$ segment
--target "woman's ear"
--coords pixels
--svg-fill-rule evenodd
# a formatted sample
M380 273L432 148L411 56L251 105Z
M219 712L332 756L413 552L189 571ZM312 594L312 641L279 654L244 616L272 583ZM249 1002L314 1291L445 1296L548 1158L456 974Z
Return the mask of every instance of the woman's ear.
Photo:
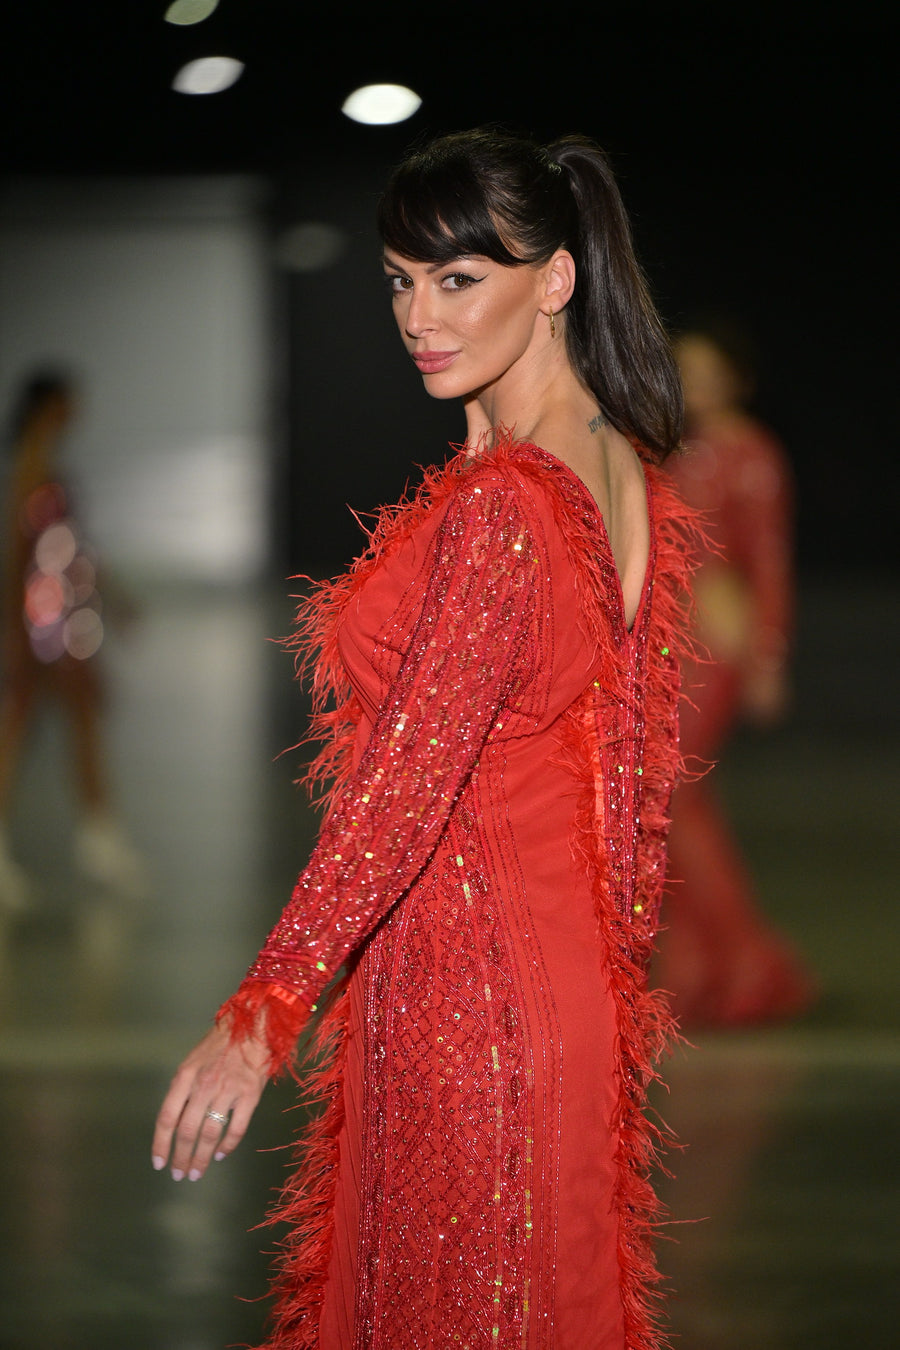
M545 275L544 312L559 314L571 297L574 289L576 274L574 259L567 250L558 250L546 266Z

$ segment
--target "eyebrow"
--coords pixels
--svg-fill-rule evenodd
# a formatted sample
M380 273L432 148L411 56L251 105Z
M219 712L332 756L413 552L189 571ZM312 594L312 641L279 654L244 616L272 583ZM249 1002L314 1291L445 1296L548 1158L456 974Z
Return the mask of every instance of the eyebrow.
M460 254L455 257L445 261L427 265L426 272L430 275L455 262L462 262L472 260L475 255ZM404 272L401 264L393 262L387 254L383 254L382 262L384 266L389 267L398 272Z

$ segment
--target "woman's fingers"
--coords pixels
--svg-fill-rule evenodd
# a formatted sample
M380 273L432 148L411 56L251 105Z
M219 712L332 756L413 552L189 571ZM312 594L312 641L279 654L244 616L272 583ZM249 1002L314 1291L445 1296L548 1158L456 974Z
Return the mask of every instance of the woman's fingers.
M193 1077L186 1061L178 1071L174 1078L157 1117L152 1146L152 1160L155 1168L160 1171L166 1164L171 1153L175 1133L190 1095Z
M222 1109L212 1106L205 1111L196 1130L189 1126L185 1133L185 1146L182 1151L180 1133L173 1158L172 1174L174 1179L179 1180L185 1175L191 1180L197 1180L204 1174L222 1139L223 1128L228 1124L229 1108Z
M171 1176L178 1181L187 1175L192 1181L200 1178L205 1170L222 1133L222 1123L217 1119L212 1119L206 1114L208 1109L205 1105L205 1094L191 1099L183 1112L175 1133L174 1146L171 1159Z
M207 1111L206 1122L201 1130L198 1142L195 1148L188 1177L194 1181L205 1172L211 1160L222 1161L236 1148L244 1136L262 1091L263 1083L254 1090L247 1090L233 1104L229 1115L224 1110L213 1108L215 1115ZM225 1114L225 1122L219 1119ZM215 1129L207 1128L212 1123Z
M205 1172L213 1159L224 1160L237 1146L245 1134L264 1087L265 1080L246 1083L240 1094L227 1105L222 1101L206 1109L195 1134L190 1124L185 1132L185 1141L193 1139L193 1150L182 1153L180 1147L180 1128L177 1137L176 1151L173 1160L173 1177L179 1180L185 1175L191 1180L198 1180Z
M245 1135L250 1121L262 1091L262 1085L253 1100L248 1096L235 1103L228 1126L218 1143L213 1155L216 1160L222 1160L235 1150Z

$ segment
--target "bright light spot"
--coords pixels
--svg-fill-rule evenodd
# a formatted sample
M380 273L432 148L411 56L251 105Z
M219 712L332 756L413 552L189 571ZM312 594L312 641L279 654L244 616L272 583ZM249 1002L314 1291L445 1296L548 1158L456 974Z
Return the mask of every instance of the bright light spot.
M103 626L101 618L93 609L83 608L73 612L65 622L63 638L66 650L76 659L85 660L94 655L103 641Z
M66 575L73 588L74 604L81 604L90 599L94 592L96 583L96 575L94 566L83 553L76 557L68 568Z
M35 533L39 533L50 523L60 518L66 511L65 494L59 484L47 483L34 490L27 499L24 508L24 516L30 530Z
M38 660L48 665L56 661L64 654L65 650L62 628L62 624L56 624L43 629L35 628L31 630L29 637L31 648Z
M342 110L350 119L364 124L379 125L401 122L412 116L421 105L422 99L407 87L390 84L375 84L362 87L352 92L342 106Z
M214 12L218 5L218 0L174 0L167 10L164 16L165 21L177 25L186 26L199 23L207 18Z
M35 562L43 573L63 573L74 559L77 551L77 542L71 527L62 521L48 527L37 540L34 551Z
M238 80L244 69L244 63L230 57L207 57L190 62L180 69L173 80L172 87L175 91L186 94L203 95L217 93L227 89Z
M24 605L25 614L31 625L38 628L45 628L57 622L71 603L72 599L72 589L64 577L35 573L29 580L26 586Z
M326 269L338 260L347 247L347 234L333 225L320 222L302 222L284 230L275 241L274 256L278 265L288 270L303 272L313 272Z

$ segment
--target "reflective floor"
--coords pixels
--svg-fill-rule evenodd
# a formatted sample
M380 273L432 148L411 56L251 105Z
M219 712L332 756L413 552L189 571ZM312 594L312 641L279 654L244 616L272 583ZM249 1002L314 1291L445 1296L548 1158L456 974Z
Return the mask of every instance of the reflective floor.
M148 1158L150 1124L169 1074L242 972L278 910L310 845L314 822L291 783L299 760L277 753L302 735L306 704L290 680L290 660L265 639L288 628L291 606L281 594L150 592L136 631L110 652L109 751L122 816L152 868L152 900L131 910L89 891L71 867L72 804L63 730L51 716L35 734L17 796L15 843L38 891L29 916L0 926L0 1350L216 1350L261 1336L267 1255L277 1234L254 1231L288 1160L280 1149L296 1127L288 1084L270 1089L243 1150L196 1186L153 1173ZM808 587L804 593L796 710L786 733L741 737L719 774L770 912L800 946L822 981L823 997L813 1012L790 1028L701 1036L669 1062L663 1114L689 1146L672 1161L677 1178L661 1183L675 1222L661 1256L672 1285L670 1320L682 1350L879 1350L894 1347L900 1186L892 1156L900 1106L900 1012L895 995L899 928L896 824L900 787L900 713L884 699L896 666L897 594L849 585Z

